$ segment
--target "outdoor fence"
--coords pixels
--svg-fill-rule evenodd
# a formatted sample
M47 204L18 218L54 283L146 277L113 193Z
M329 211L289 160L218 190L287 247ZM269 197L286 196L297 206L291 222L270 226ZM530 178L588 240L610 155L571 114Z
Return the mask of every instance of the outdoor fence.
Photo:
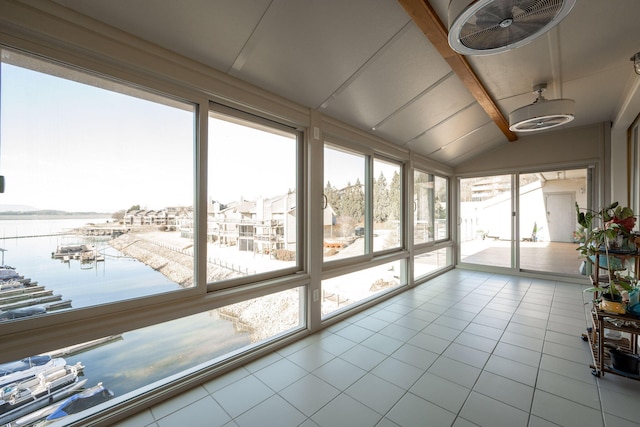
M218 258L212 258L208 257L207 262L214 265L245 275L249 275L256 274L256 270L251 270L247 267L237 264ZM178 253L188 256L193 257L194 253L193 247L184 248L180 248L176 246L163 242L150 240L146 240L150 243L162 248Z

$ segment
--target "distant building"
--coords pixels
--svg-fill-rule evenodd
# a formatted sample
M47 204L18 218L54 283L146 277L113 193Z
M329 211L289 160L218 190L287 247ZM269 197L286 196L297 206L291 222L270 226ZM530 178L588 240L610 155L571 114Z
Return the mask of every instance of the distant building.
M174 226L178 228L185 222L184 219L192 217L192 208L166 208L161 210L131 210L125 213L123 220L125 226ZM192 220L186 222L192 227ZM182 218L179 222L178 218Z
M282 249L294 251L296 244L296 192L290 192L285 195L268 198L260 198L254 201L250 201L242 199L223 205L215 201L209 202L208 223L208 240L227 246L237 246L239 250L267 254L277 250Z
M242 199L226 204L222 204L216 201L210 201L208 205L207 222L207 240L225 246L235 246L240 250L268 254L281 249L295 251L297 242L296 215L296 192L289 193L271 198L262 198L252 201ZM132 210L125 213L124 224L128 226L174 226L186 237L192 237L194 228L192 208L177 208L173 207L160 210ZM333 211L329 210L328 215L334 215Z

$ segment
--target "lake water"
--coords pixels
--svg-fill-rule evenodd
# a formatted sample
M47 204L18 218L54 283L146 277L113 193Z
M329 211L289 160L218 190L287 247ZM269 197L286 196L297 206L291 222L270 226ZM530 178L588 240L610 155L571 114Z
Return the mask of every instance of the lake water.
M0 220L0 248L4 249L4 263L16 268L17 272L62 296L63 300L70 299L73 309L180 289L179 285L142 263L127 257L110 247L106 241L81 242L77 236L56 236L16 238L16 236L41 236L45 234L54 234L90 223L106 222L110 218L73 219L20 219ZM76 355L65 357L68 363L82 362L85 367L84 374L88 381L87 386L93 386L99 381L119 395L132 391L250 344L248 333L236 333L231 322L219 319L215 312L206 312L175 321L124 333L121 339ZM82 266L76 259L66 263L51 256L59 244L93 243L105 256L105 261Z
M123 255L109 246L107 240L84 239L80 236L71 235L63 236L50 236L84 225L89 222L98 223L107 222L105 218L85 219L21 220L0 220L0 247L5 249L4 256L5 264L15 267L18 273L62 295L63 299L71 299L73 308L79 308L180 289L178 285L142 263ZM82 265L76 260L65 263L58 259L53 259L52 255L58 245L90 243L106 256L104 262ZM42 236L49 235L44 237L23 237L18 238L14 236Z

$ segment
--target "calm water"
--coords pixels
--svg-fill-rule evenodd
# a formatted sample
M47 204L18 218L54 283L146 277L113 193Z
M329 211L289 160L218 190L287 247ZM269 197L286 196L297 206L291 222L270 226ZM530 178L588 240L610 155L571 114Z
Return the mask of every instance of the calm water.
M38 236L63 232L83 225L89 222L102 223L107 219L18 220L0 221L0 247L5 249L4 256L5 264L15 267L18 273L62 295L63 299L71 299L73 308L79 308L180 289L178 285L142 263L123 255L109 246L107 240L94 240L73 235L58 236L15 238L15 236ZM105 262L81 265L76 259L66 263L51 257L58 245L82 243L93 244L105 257Z
M82 241L76 236L59 236L16 238L14 236L30 236L57 233L90 223L106 222L108 218L86 219L22 220L0 220L0 248L4 249L4 263L16 268L17 272L71 301L73 309L180 289L179 285L142 263L127 257L110 247L106 241ZM202 313L187 318L123 334L121 339L100 347L66 358L68 363L82 362L85 367L84 375L88 378L87 387L101 381L118 396L220 356L249 344L248 334L235 333L232 323L219 319L216 313ZM76 259L66 264L50 257L59 244L89 243L95 245L101 253L105 254L105 261L82 266Z

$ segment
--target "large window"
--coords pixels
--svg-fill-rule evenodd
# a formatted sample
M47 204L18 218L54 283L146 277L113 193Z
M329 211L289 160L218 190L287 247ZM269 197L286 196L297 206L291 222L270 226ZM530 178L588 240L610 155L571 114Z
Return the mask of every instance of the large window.
M158 389L195 370L208 369L262 343L302 329L306 324L306 287L303 279L281 280L276 288L258 281L302 270L299 241L301 135L295 129L219 107L209 113L207 170L197 171L207 179L208 196L206 209L194 209L196 105L12 51L3 51L1 72L2 172L8 182L0 204L0 324L38 328L39 314L56 313L53 320L75 340L73 347L57 349L58 341L41 332L48 346L41 355L24 354L26 362L14 361L0 367L17 371L0 389L2 402L19 393L27 400L0 407L0 420L7 423L35 410L36 390L45 389L55 393L36 403L56 403L84 388L117 405L140 393ZM89 327L98 323L94 311L108 320L139 305L133 322L118 326L122 333L86 342L62 321L80 319ZM195 259L203 260L213 295L219 283L239 279L239 284L263 284L221 303L216 295L204 297L204 284L196 283ZM206 251L196 251L195 236L206 237ZM198 212L206 212L206 231L199 228ZM77 315L68 309L90 307Z
M209 282L213 282L291 268L295 269L299 260L298 251L298 201L297 180L299 133L284 127L212 111L209 118L207 237L207 276Z
M2 301L0 322L180 290L194 286L194 256L192 239L181 234L191 224L193 217L193 172L195 108L192 104L13 51L2 50L0 101L1 115L1 170L6 179L5 193L0 197L0 245L2 253L1 278L14 281L3 284L3 288L23 289L28 297Z
M69 417L61 417L62 413L36 409L48 405L47 398L29 397L23 387L32 387L35 395L40 383L51 389L51 402L57 405L65 404L70 414L80 413L83 417L102 408L96 406L107 401L111 404L123 403L145 390L166 384L168 380L214 365L277 336L301 327L300 300L304 293L301 288L294 288L195 314L182 318L79 344L73 348L53 349L33 358L1 365L0 394L8 402L0 407L0 422L20 421L17 425L49 425L55 420L55 425L64 425ZM10 402L10 398L18 389L34 403ZM81 390L92 397L67 404L67 397ZM265 308L278 304L279 312L266 314ZM31 419L35 424L26 422Z
M363 302L382 292L407 284L407 262L404 258L391 262L376 262L377 256L400 251L403 247L403 234L402 181L403 169L399 162L359 153L337 145L325 144L324 173L324 262L340 260L341 274L327 273L332 277L322 280L321 313L326 317ZM327 272L334 266L325 264ZM371 261L378 265L370 268Z

